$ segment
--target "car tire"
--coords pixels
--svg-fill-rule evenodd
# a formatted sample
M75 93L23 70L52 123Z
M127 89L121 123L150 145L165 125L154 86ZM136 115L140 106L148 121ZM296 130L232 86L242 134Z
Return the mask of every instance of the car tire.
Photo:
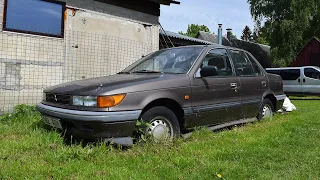
M180 128L178 119L176 115L169 109L165 107L161 106L157 106L150 109L143 113L140 119L144 122L148 123L149 125L145 130L146 135L153 137L154 140L158 140L162 137L166 137L166 140L172 141L171 140L180 136Z
M262 102L260 106L259 113L257 117L258 120L261 120L265 118L271 118L273 116L274 110L274 106L271 100L267 98L265 98Z

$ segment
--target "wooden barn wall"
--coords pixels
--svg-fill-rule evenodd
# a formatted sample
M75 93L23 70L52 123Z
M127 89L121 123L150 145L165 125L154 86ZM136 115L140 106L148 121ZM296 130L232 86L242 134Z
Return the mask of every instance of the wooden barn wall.
M310 59L311 54L316 53L320 53L320 42L315 39L314 39L310 41L299 54L296 59L292 64L291 66L295 67L308 66L312 65L316 65L317 64L311 64ZM320 58L317 65L319 66L320 66Z

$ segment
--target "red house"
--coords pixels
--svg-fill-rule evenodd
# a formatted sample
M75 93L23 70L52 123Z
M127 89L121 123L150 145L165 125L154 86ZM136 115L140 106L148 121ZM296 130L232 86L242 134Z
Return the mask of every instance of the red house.
M292 67L311 66L319 66L320 68L320 40L315 37L311 39L300 52L297 56L295 60L291 65Z

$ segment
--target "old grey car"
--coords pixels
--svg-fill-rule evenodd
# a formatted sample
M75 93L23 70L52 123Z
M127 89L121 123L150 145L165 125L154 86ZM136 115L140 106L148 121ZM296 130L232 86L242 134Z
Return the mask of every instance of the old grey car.
M146 56L137 61L122 71L115 75L76 81L62 84L44 89L44 100L36 107L42 113L44 122L53 127L66 130L67 133L79 138L92 140L99 139L108 139L113 138L114 143L125 144L131 144L133 135L137 120L143 120L151 124L145 129L146 133L155 138L166 137L170 139L177 137L188 130L201 126L220 127L243 123L249 118L261 119L272 116L275 111L281 108L285 98L281 76L267 73L252 55L244 50L216 45L208 46L190 46L173 48L157 51Z

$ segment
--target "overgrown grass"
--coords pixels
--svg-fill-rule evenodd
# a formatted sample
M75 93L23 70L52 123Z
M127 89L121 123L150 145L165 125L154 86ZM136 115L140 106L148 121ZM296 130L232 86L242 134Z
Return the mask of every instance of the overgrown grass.
M189 139L181 139L171 144L148 144L143 147L134 147L128 150L121 150L102 144L95 146L65 145L59 134L51 131L44 130L38 113L32 108L25 106L19 106L11 116L7 115L1 118L0 127L0 179L94 179L219 179L218 174L224 179L320 179L320 101L293 101L299 110L289 114L279 115L272 119L216 133L205 130L196 131Z

